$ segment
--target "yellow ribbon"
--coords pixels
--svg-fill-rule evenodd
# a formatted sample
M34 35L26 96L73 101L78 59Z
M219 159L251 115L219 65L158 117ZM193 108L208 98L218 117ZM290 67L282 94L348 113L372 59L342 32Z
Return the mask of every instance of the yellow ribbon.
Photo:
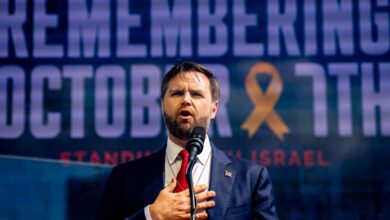
M263 62L259 62L254 64L250 71L245 80L245 84L246 90L251 101L254 105L254 109L245 121L241 126L241 130L242 129L248 130L248 137L251 138L258 129L263 122L265 121L270 128L281 141L285 140L284 139L284 134L289 132L289 129L280 117L274 110L274 106L275 106L279 98L282 91L283 85L282 79L277 71L271 64ZM270 75L272 78L267 90L264 95L261 88L256 79L256 75L260 75L263 74Z

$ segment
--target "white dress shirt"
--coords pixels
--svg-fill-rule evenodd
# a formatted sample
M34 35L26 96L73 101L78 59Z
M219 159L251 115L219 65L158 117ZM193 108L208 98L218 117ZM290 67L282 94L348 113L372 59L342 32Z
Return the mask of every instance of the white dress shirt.
M197 161L193 169L193 179L194 185L205 184L209 184L210 175L211 153L211 148L209 140L207 135L204 142L204 147L202 152L197 157ZM165 162L164 175L164 185L167 186L171 182L172 178L176 177L181 167L182 159L179 155L180 151L184 149L174 143L168 138L167 145Z
M202 184L206 184L209 185L210 178L211 156L211 147L209 139L207 135L206 136L204 143L203 151L197 156L197 161L194 166L192 176L193 174L193 182L194 186ZM179 154L183 148L177 145L168 138L166 152L165 156L164 179L164 186L166 186L171 182L172 178L176 178L181 166L182 160ZM144 208L145 216L147 220L152 220L149 210L149 205Z

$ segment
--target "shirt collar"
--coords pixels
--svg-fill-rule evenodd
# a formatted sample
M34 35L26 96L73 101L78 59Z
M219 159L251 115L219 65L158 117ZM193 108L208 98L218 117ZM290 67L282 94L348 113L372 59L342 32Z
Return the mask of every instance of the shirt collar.
M166 152L169 164L172 165L175 161L178 156L178 155L183 148L171 141L168 136L167 145L167 147ZM207 135L206 135L204 143L203 152L202 150L201 154L197 155L198 160L203 166L206 163L208 158L211 151L211 147L209 139Z

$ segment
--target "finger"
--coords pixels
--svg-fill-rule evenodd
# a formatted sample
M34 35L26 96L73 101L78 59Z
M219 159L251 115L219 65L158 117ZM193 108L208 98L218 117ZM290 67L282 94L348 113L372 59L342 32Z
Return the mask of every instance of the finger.
M215 206L215 202L213 201L205 201L197 204L197 209L198 211L202 211L213 207Z
M195 215L195 219L206 219L208 216L206 212L199 212L201 213L196 213ZM191 215L190 213L185 213L187 214L180 215L178 216L182 219L190 219Z
M207 191L200 193L196 194L196 198L197 202L201 202L205 200L208 200L216 196L216 195L215 191Z
M194 216L196 216L196 219L206 219L208 216L206 212L200 212L202 213L198 213Z
M177 210L181 212L189 213L191 208L191 206L188 202L188 204L183 204L177 207Z
M172 178L171 182L165 187L165 191L166 190L169 192L173 192L173 191L175 188L177 183L175 178Z
M194 187L194 193L196 194L206 191L208 189L208 185L206 184L200 184L202 185L198 185ZM189 189L186 190L182 192L185 193L186 196L189 196Z
M198 185L194 187L194 192L197 193L202 192L208 189L208 185L206 184L200 184L202 185Z

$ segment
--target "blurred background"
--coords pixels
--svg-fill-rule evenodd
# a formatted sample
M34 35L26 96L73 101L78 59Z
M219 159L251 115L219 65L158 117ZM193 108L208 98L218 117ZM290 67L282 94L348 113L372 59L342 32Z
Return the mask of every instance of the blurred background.
M274 187L278 211L281 219L390 219L390 2L386 0L321 0L267 0L263 1L247 0L149 0L66 0L0 0L0 219L93 219L102 188L112 166L145 156L165 146L167 132L161 115L159 86L163 75L172 64L186 59L198 62L210 68L218 77L222 93L217 117L209 132L212 141L221 149L230 154L264 165L269 169Z

